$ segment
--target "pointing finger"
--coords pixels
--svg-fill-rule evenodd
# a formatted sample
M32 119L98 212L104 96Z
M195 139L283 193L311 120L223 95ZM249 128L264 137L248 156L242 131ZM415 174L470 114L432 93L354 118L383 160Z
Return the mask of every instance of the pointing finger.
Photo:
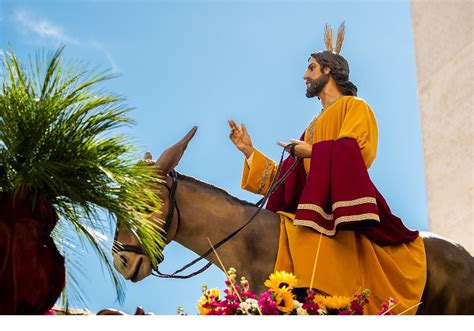
M229 120L229 123L233 129L237 130L239 132L241 131L239 127L233 120Z

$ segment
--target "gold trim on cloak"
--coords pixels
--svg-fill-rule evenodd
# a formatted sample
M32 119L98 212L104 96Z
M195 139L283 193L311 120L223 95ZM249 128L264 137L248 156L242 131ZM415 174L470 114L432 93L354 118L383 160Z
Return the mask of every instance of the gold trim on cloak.
M380 222L379 215L372 213L368 213L364 214L347 216L340 217L335 220L333 229L328 230L320 226L315 222L310 220L304 220L296 219L292 222L296 225L308 226L314 229L319 232L329 236L332 236L336 234L336 228L339 224L348 222L357 221L371 220L375 220Z
M367 219L381 221L378 215L374 213L363 213L365 214L343 216L339 217L334 221L334 226L332 230L328 230L318 225L316 222L309 220L296 219L293 221L295 225L299 225L308 226L324 234L329 235L335 235L337 225L348 222L368 220ZM371 203L376 205L376 199L372 197L364 197L356 199L345 201L338 201L331 206L333 211L338 208L355 206L363 204ZM308 210L315 211L325 219L329 221L333 221L334 217L332 213L330 214L326 213L322 207L318 205L314 204L299 204L297 208L299 210Z
M271 160L267 159L265 165L264 173L262 177L258 187L257 192L259 194L261 193L269 175L270 170Z

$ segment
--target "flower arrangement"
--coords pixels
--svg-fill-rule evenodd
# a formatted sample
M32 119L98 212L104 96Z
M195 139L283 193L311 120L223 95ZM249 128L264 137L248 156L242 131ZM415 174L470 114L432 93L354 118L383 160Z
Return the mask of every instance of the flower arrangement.
M248 280L242 276L239 282L235 281L237 277L235 268L230 268L227 273L226 287L223 298L218 288L208 289L207 284L202 287L203 296L197 301L197 307L200 315L362 315L370 293L368 288L352 298L341 296L327 296L313 289L308 289L303 302L299 302L293 292L298 282L297 278L292 274L284 271L272 273L264 284L269 289L257 296L250 289ZM391 311L397 304L396 299L390 298L388 302L384 302L378 315L392 315ZM180 306L177 311L181 315L187 315Z

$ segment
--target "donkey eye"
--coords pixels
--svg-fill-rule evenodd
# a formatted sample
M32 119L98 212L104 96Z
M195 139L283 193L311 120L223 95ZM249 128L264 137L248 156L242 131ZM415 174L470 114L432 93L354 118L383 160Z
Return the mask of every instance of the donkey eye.
M125 265L127 265L128 260L127 259L126 257L121 255L120 258L121 262Z

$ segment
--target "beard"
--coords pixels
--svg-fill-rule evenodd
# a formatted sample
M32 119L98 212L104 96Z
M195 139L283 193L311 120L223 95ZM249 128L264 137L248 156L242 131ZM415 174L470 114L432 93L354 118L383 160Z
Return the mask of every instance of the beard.
M306 97L311 98L316 97L314 96L319 96L329 80L329 75L323 74L321 74L321 76L314 80L309 78L308 80L310 84L307 89L306 93Z

